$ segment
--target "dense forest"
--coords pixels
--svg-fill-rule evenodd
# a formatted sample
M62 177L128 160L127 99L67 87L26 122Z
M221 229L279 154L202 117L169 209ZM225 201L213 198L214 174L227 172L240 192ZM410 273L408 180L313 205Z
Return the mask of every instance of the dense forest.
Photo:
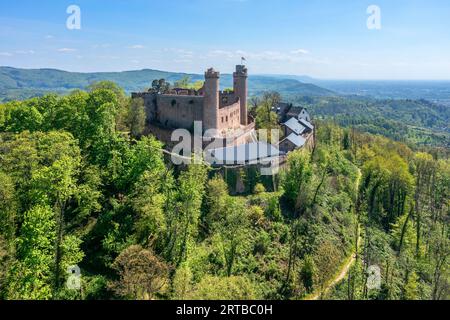
M347 124L346 128L326 119L316 120L316 145L313 151L301 150L290 153L279 175L271 177L260 176L254 167L216 170L206 165L173 166L161 152L162 144L151 136L144 136L145 112L141 102L131 100L116 84L102 82L64 96L50 95L23 101L13 101L0 105L0 299L313 299L449 299L449 215L450 162L439 153L426 153L389 138L362 132L354 125ZM74 290L67 286L68 268L77 264L81 270L81 288ZM370 266L377 266L381 272L381 286L374 288L367 287ZM354 260L347 275L335 286L329 286L341 269L353 256ZM245 182L246 193L237 195L234 189L238 178ZM255 113L260 115L268 106L264 98ZM437 120L431 125L443 125Z
M352 96L338 97L324 97L296 96L290 97L291 101L309 109L317 118L331 119L339 125L350 128L355 128L361 131L386 136L397 141L403 142L411 147L424 146L442 147L446 149L450 148L450 108L442 104L435 103L425 100L387 99L376 99L365 97Z

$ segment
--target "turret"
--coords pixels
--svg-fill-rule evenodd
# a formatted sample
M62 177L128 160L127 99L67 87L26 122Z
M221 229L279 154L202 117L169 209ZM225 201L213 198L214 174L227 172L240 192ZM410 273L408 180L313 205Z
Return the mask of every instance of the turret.
M247 125L248 123L247 107L248 87L248 72L247 68L243 65L236 65L236 71L233 75L233 85L235 94L240 100L240 117L242 125Z
M219 83L220 73L216 71L212 68L211 68L206 71L205 75L204 94L203 119L203 129L205 130L218 128L218 121L219 99Z

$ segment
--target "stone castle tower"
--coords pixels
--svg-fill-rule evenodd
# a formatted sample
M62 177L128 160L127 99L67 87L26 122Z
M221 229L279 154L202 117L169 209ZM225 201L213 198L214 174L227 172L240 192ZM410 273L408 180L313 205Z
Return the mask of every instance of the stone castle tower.
M204 95L203 112L203 129L205 130L218 128L219 97L220 83L219 84L220 73L212 68L209 68L205 73Z
M248 80L247 68L242 65L237 65L236 70L233 74L233 91L220 91L220 73L212 68L208 69L205 73L205 82L203 87L199 90L195 90L180 88L173 88L163 93L151 91L136 93L131 94L133 98L142 98L146 107L147 121L149 124L153 123L169 129L185 129L190 130L194 127L194 123L198 121L203 121L203 130L216 129L218 135L223 135L238 132L243 129L249 131L253 123L249 123L247 114Z
M240 100L240 114L241 124L246 126L248 123L247 107L248 89L248 72L247 68L243 65L237 65L236 70L233 75L233 85L235 94Z

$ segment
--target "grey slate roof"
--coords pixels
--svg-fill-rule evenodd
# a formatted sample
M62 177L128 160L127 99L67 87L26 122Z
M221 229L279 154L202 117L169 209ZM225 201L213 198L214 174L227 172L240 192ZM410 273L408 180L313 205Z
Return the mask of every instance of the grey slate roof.
M294 118L290 118L284 125L290 129L298 135L302 134L306 129L306 127L300 123L297 119L293 117Z
M304 137L297 135L293 133L291 133L286 139L293 143L295 146L299 148L304 146L306 144L306 140Z
M277 147L268 143L264 142L252 142L254 143L249 143L231 147L208 150L208 154L211 156L212 164L238 164L255 163L259 160L266 160L277 157L283 154Z
M309 122L304 119L299 119L298 121L305 127L311 130L314 130L314 126Z

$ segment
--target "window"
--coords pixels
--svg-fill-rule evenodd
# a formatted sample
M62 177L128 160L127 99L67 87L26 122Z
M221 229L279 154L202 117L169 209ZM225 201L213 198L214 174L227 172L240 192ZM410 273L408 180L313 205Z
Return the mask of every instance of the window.
M226 116L226 122L228 122L228 116Z
M222 124L224 121L224 117L221 118Z

